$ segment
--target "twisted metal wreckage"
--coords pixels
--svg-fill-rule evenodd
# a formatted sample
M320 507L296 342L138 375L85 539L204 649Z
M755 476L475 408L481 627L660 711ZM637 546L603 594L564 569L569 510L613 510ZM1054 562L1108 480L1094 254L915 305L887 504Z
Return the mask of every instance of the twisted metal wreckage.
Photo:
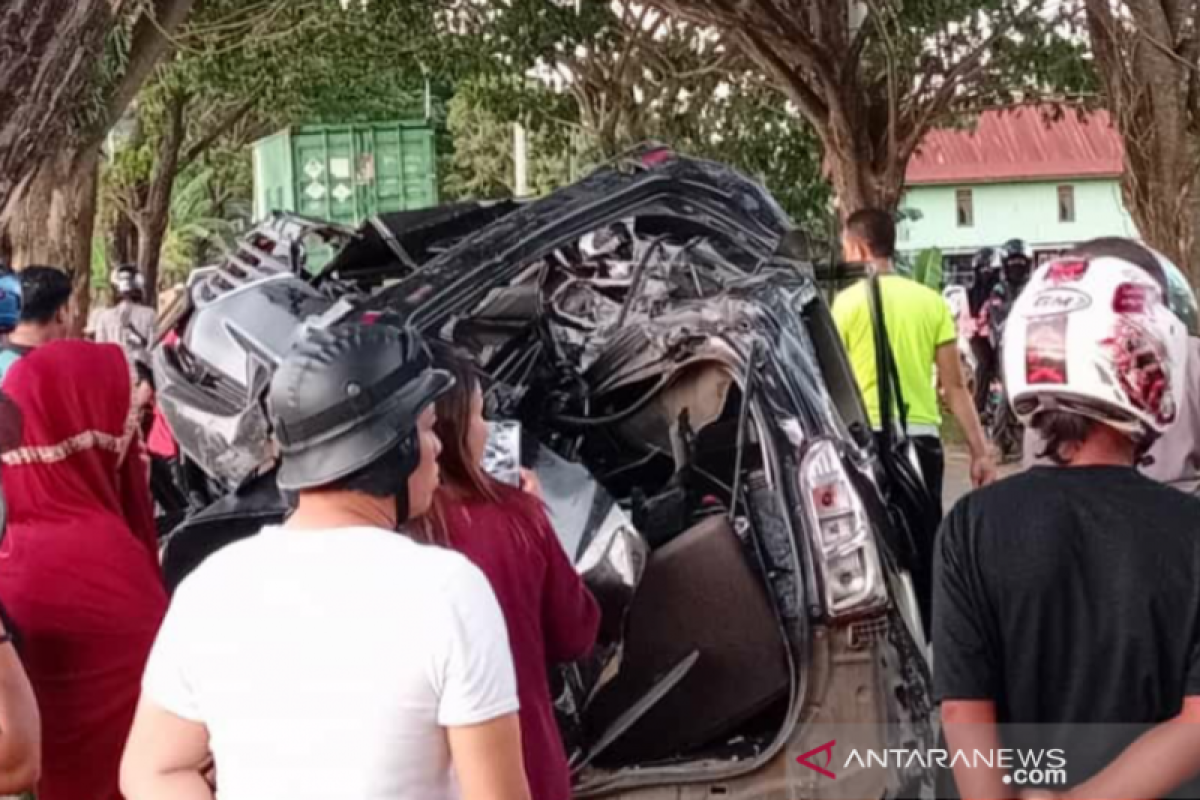
M196 271L183 302L166 316L155 362L161 406L179 440L185 464L163 549L164 567L172 587L211 552L287 514L287 499L276 489L264 396L274 368L302 330L357 319L403 322L466 347L488 377L490 415L522 423L522 462L537 473L556 532L604 609L601 643L590 660L557 669L554 694L579 797L885 797L931 795L930 774L898 765L826 778L795 764L795 757L825 743L829 725L846 725L838 745L866 748L932 745L930 681L921 628L906 575L911 550L884 499L862 403L806 254L789 251L791 222L762 187L724 166L648 149L537 201L462 204L374 217L356 231L290 215L275 215L252 232L221 264ZM325 248L334 254L324 267L309 272L305 255Z

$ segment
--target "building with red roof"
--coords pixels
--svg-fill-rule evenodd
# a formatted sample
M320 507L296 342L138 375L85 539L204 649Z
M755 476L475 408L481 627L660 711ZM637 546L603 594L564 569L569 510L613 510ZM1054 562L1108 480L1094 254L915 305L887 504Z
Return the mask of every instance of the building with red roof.
M1012 238L1022 238L1041 259L1060 252L1075 243L1102 235L1139 236L1123 204L1119 182L1124 156L1121 138L1104 111L1082 113L1072 108L1030 105L982 113L973 126L930 131L907 167L905 196L900 206L910 218L900 226L898 248L909 254L936 247L945 254L948 269L961 269L981 247L997 247Z

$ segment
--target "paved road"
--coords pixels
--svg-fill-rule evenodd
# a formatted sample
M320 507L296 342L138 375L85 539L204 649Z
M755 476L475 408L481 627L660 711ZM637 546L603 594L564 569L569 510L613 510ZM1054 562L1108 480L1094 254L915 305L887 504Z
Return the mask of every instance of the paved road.
M946 466L943 490L943 497L944 507L947 512L959 498L971 490L968 453L964 446L951 445L947 447L946 458ZM1001 465L1000 472L1002 477L1013 474L1019 470L1019 464Z

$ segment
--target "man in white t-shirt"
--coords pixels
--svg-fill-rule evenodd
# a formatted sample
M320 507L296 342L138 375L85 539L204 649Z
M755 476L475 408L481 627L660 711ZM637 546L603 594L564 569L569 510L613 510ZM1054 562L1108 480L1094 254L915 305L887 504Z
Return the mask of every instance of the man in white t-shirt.
M298 506L286 524L219 551L180 586L147 666L141 702L122 764L122 789L128 800L213 797L205 772L210 752L222 800L450 800L528 800L517 719L518 700L504 621L485 577L463 557L448 550L423 546L396 532L397 525L428 510L438 479L434 401L453 381L446 373L432 369L427 352L415 334L388 327L348 325L311 333L280 366L270 389L270 407L281 452L280 487L298 493Z
M111 307L95 310L89 318L85 332L88 337L97 342L117 344L122 347L131 362L147 361L149 352L154 343L157 315L154 309L145 304L145 280L135 265L122 265L115 270L112 277L112 287L115 302Z

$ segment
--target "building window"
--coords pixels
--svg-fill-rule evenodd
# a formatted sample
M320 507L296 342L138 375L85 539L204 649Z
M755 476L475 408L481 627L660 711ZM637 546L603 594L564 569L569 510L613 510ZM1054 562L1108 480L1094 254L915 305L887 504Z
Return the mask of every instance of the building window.
M974 223L974 216L972 191L969 189L961 189L956 191L956 215L958 227L973 227Z
M1060 223L1073 223L1076 219L1076 211L1075 204L1074 187L1069 185L1066 185L1057 187L1058 207L1058 219Z

